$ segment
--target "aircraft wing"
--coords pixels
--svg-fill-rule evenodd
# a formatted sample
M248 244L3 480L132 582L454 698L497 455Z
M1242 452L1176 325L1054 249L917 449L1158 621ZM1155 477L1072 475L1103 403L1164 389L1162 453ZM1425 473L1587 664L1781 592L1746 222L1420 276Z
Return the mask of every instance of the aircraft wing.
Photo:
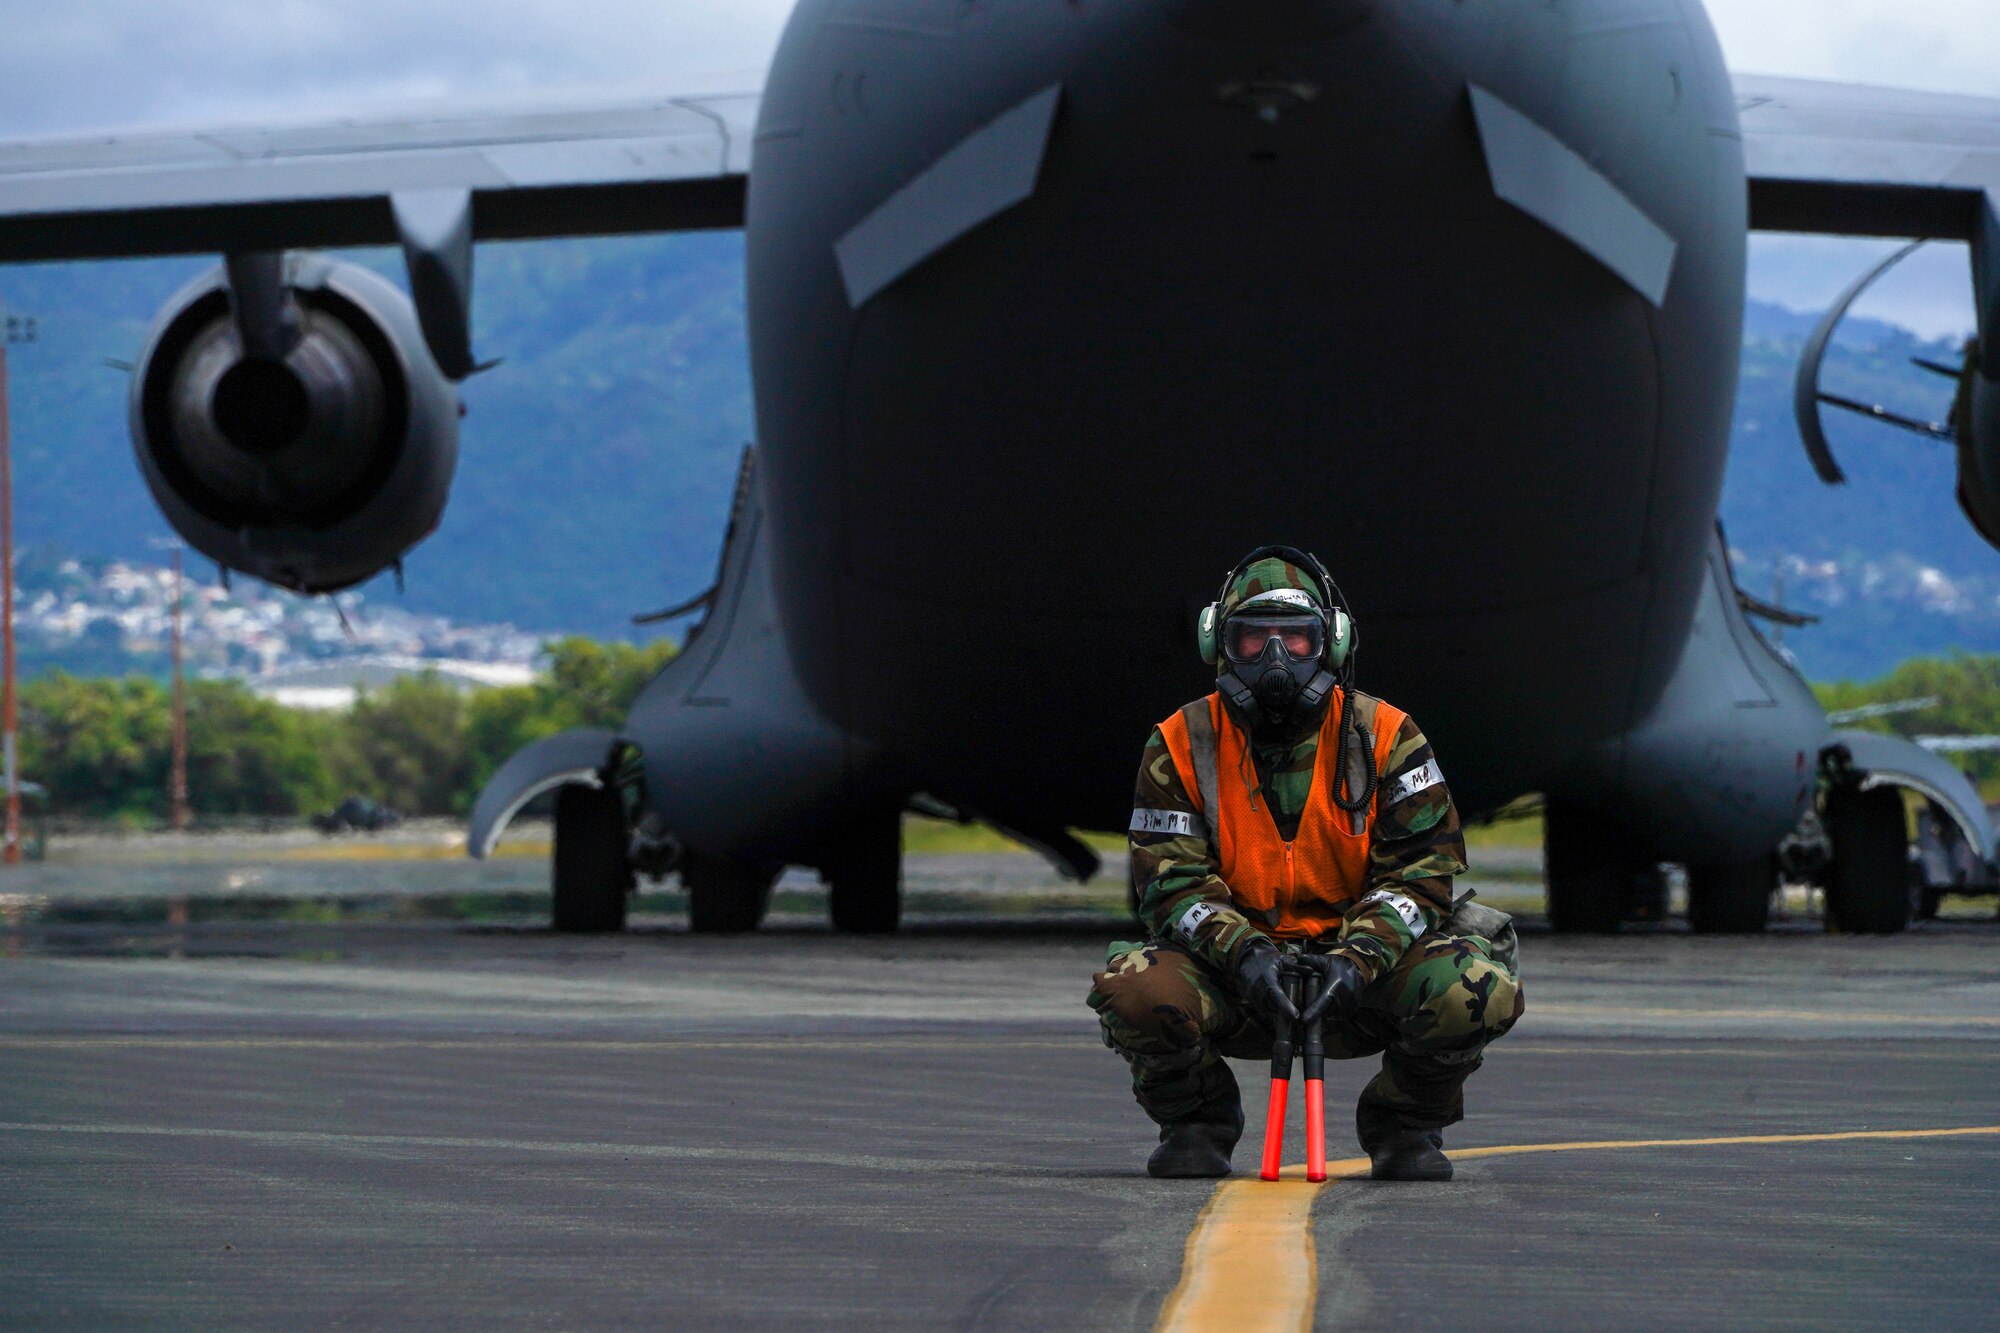
M345 118L319 125L115 133L0 143L0 263L176 253L222 253L398 243L398 211L430 212L469 195L473 240L739 227L759 96L755 90L504 110L425 107L406 114Z
M396 243L393 196L422 191L470 191L475 240L739 226L759 93L753 89L521 109L456 109L443 105L296 127L240 127L102 134L0 144L0 262L189 252L204 253ZM1988 197L2000 199L2000 100L1765 76L1735 76L1750 174L1753 226L1763 230L1972 239Z
M2000 208L2000 99L1930 93L1768 76L1734 76L1750 177L1752 227L1763 230L1832 234L1975 240Z

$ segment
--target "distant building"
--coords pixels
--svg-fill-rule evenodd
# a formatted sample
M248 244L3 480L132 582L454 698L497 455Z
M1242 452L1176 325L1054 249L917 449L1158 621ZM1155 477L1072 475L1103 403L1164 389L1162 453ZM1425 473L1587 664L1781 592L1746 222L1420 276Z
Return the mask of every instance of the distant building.
M250 690L259 696L288 707L330 711L352 708L361 690L379 688L403 678L433 673L441 680L465 691L530 683L536 677L533 667L524 663L492 662L382 654L348 657L287 667L245 678Z
M439 615L414 613L394 603L368 604L360 593L345 593L338 606L330 599L297 597L241 580L232 589L191 578L183 584L183 642L188 669L200 675L232 675L258 684L279 673L332 664L337 659L379 663L396 659L422 660L471 687L492 679L469 670L474 664L503 663L522 668L539 658L547 635L526 632L507 624L461 624ZM173 575L166 568L117 562L70 561L30 563L17 600L17 629L25 649L42 667L106 674L162 671L173 621ZM352 690L353 678L344 666L329 684L302 685L298 688ZM334 696L300 696L320 700L316 706L337 707ZM521 679L518 669L504 679Z

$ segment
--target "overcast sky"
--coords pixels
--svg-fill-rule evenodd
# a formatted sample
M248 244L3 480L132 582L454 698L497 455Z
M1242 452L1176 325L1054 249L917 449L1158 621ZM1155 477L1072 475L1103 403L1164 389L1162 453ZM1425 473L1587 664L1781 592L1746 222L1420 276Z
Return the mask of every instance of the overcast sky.
M0 0L0 139L133 123L183 124L256 117L305 118L370 102L446 96L510 95L533 89L672 88L705 76L762 71L791 0ZM2000 0L1710 0L1732 68L2000 96ZM1752 293L1803 308L1828 299L1877 247L1865 242L1759 241ZM1866 308L1934 333L1961 327L1968 317L1962 254L1925 255Z

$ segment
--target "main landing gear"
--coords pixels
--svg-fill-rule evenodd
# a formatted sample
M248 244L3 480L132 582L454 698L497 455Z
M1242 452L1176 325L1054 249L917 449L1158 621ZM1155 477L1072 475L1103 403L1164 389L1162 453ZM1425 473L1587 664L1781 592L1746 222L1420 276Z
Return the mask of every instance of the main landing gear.
M1755 934L1768 927L1774 893L1787 881L1816 883L1824 889L1828 929L1857 934L1894 934L1907 928L1917 903L1929 906L1939 891L1912 868L1904 798L1896 788L1841 780L1826 788L1819 814L1809 816L1778 851L1744 862L1688 864L1688 924L1698 934ZM1610 934L1658 889L1657 868L1635 855L1616 829L1581 807L1552 803L1545 810L1545 867L1551 928L1559 934Z
M1558 934L1615 934L1635 898L1644 899L1657 895L1658 864L1633 855L1631 842L1595 813L1573 804L1550 802L1544 810L1545 870L1550 928Z
M1903 797L1894 787L1882 786L1865 789L1853 784L1840 784L1827 791L1823 818L1831 855L1825 873L1825 902L1830 925L1846 933L1894 934L1908 926L1911 909L1909 846Z
M892 934L900 923L902 818L899 810L860 817L824 852L819 872L828 889L831 924L836 932L855 934Z
M702 934L743 933L757 928L765 918L782 866L744 863L687 849L658 826L658 815L642 815L635 829L628 821L623 793L616 787L573 784L556 789L552 877L554 930L568 934L622 931L638 872L656 880L677 867L687 899L690 931ZM902 818L899 809L856 817L821 851L817 864L828 889L831 923L836 933L885 935L899 928L901 903Z
M1769 922L1773 895L1780 886L1780 867L1776 852L1748 862L1688 865L1687 870L1688 903L1687 914L1690 926L1697 934L1752 934L1764 932Z
M835 932L855 934L881 934L896 931L900 918L901 820L899 811L857 819L820 854L819 871L828 888L831 920ZM691 932L708 934L739 933L755 929L764 918L781 868L752 866L688 851L682 855L679 868L687 898Z
M733 861L699 855L690 851L684 855L679 869L688 901L690 932L701 934L744 933L759 926L768 908L772 890L780 872L778 868L746 866Z
M1545 872L1551 929L1560 934L1614 934L1626 920L1664 920L1665 882L1659 862L1635 850L1639 843L1599 815L1576 805L1552 802L1545 809ZM1689 924L1696 933L1756 933L1766 928L1780 873L1775 853L1747 862L1688 865Z
M628 857L628 825L621 792L612 786L567 785L556 789L552 862L552 927L562 933L599 933L624 929L628 899L636 881Z

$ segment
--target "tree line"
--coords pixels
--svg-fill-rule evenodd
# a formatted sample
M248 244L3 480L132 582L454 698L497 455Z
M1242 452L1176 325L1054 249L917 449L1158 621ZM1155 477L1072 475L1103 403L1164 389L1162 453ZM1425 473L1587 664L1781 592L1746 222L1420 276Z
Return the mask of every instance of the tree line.
M197 815L290 817L326 810L351 793L365 795L411 815L463 816L495 769L521 747L556 731L579 726L619 727L641 687L676 653L670 640L642 646L572 637L549 644L550 668L532 684L466 692L428 673L362 693L352 710L337 713L299 710L257 696L238 680L195 680L188 684L189 789ZM22 775L47 789L50 811L60 818L108 818L137 823L161 822L167 814L171 740L171 699L166 685L149 677L87 678L53 672L26 683L21 696ZM1913 659L1877 681L1819 684L1815 690L1829 711L1930 697L1939 702L1923 710L1856 724L1894 733L2000 735L2000 655L1959 655ZM1976 780L2000 780L2000 752L1953 756Z
M238 680L194 680L187 683L188 780L190 803L197 816L295 817L326 810L351 793L365 795L411 815L463 816L490 775L520 747L557 731L580 726L619 727L641 687L676 653L670 640L640 645L572 637L549 644L549 669L530 684L467 692L428 672L362 692L351 711L321 712L290 708L259 696ZM172 734L171 694L165 684L149 677L88 678L53 672L25 683L20 694L21 772L46 789L49 811L58 818L101 818L141 824L163 821L168 811Z
M1959 653L1946 657L1913 658L1878 680L1866 682L1842 682L1815 686L1820 702L1831 712L1878 704L1936 699L1937 703L1919 710L1853 723L1852 727L1913 737L1923 735L2000 736L2000 656ZM2000 779L2000 752L1967 752L1948 756L1971 776L1982 783Z

